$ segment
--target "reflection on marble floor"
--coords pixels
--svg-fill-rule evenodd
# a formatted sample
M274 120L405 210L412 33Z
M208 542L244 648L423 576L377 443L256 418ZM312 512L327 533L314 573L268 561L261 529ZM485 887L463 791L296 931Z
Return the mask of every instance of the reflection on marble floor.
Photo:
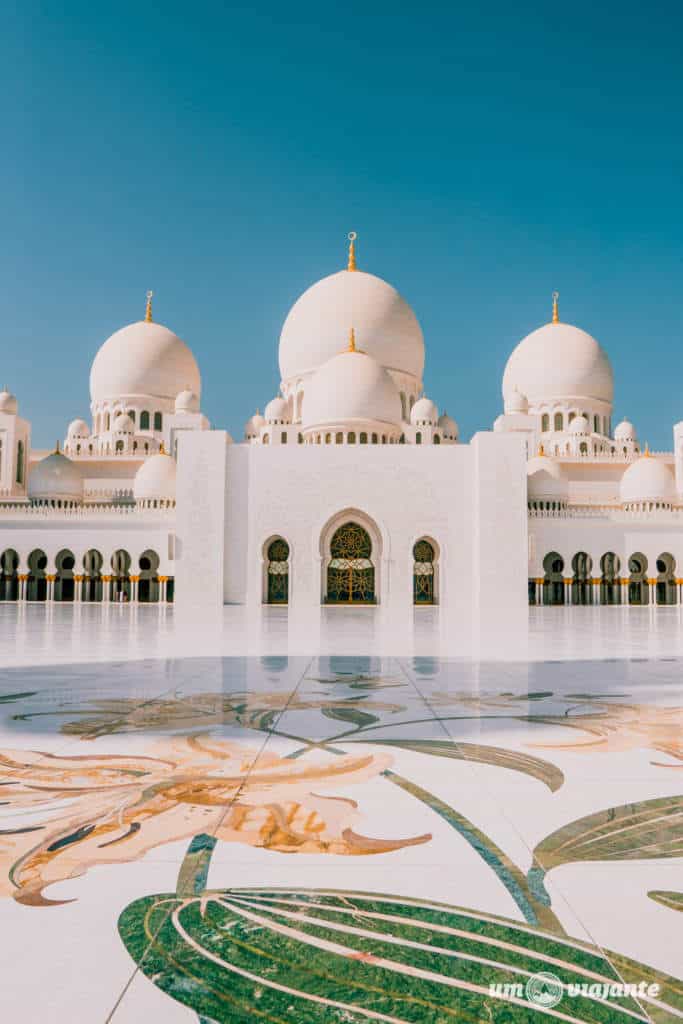
M377 656L462 658L505 661L683 657L683 605L648 607L617 606L533 608L504 622L470 624L452 620L437 607L414 608L406 619L398 618L381 607L323 607L301 616L293 608L226 606L214 615L203 613L197 620L169 605L0 604L0 665L46 664L150 658L185 658L200 654L218 656L290 656L343 655L351 652Z
M683 942L682 663L674 659L510 662L335 656L310 658L273 655L133 660L8 668L0 676L0 925L5 939L0 977L7 1018L30 1022L288 1022L523 1022L545 1017L572 1022L683 1020L683 984L679 980ZM543 971L566 985L558 1004L534 1000L526 983ZM635 993L615 990L617 982L640 986Z

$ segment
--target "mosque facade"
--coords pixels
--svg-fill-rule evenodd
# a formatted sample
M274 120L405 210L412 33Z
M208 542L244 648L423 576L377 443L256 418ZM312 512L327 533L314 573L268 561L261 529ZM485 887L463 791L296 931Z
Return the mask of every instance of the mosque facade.
M280 392L248 420L240 442L212 426L201 410L201 375L193 352L178 336L154 320L150 293L144 319L117 331L101 346L91 367L89 419L74 419L52 453L32 448L30 425L10 391L0 392L0 601L177 603L202 611L228 604L277 605L303 610L331 606L376 606L394 614L440 605L442 622L455 628L485 617L489 623L518 621L528 605L669 605L683 602L683 423L674 425L672 452L649 452L628 420L613 426L614 382L610 358L590 333L561 321L555 295L551 320L523 339L509 357L502 383L503 411L490 429L462 440L456 421L423 393L424 339L414 311L389 283L356 267L355 236L351 237L347 268L321 279L300 296L285 319L279 342Z

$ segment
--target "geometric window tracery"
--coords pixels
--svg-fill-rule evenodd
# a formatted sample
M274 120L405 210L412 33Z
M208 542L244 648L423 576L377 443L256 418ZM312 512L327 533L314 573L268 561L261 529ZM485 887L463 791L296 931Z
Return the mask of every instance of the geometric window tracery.
M330 547L330 560L327 570L327 603L349 603L368 604L375 603L375 569L371 559L372 551L372 544L369 534L357 523L349 522L339 527L332 537Z

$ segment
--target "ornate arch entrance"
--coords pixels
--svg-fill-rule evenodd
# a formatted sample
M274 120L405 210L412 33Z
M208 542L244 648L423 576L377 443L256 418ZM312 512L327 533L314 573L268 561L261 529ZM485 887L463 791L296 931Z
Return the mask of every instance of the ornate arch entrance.
M330 541L330 558L327 566L326 591L326 602L332 604L376 604L375 579L375 569L372 559L372 541L369 533L359 523L350 521L337 528Z

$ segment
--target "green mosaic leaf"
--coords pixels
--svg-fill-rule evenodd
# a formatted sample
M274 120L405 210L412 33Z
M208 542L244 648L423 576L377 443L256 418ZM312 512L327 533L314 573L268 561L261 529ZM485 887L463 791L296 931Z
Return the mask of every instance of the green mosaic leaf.
M372 740L377 745L390 746L434 756L481 763L520 772L535 778L542 782L553 792L557 791L564 783L564 776L561 770L548 761L517 751L492 746L455 741L410 739L382 739Z
M131 904L120 917L118 931L140 970L165 992L207 1020L240 1024L267 1021L279 1024L361 1024L371 1020L405 1024L479 1024L523 1024L546 1017L546 1010L527 999L525 986L530 977L545 970L557 975L564 985L615 984L621 980L605 952L577 940L556 936L498 917L429 901L352 891L259 888L207 891L197 895L168 894L146 897ZM677 1018L673 1007L682 1005L673 981L620 956L620 971L627 976L656 980L660 987L657 1005L626 995L564 994L553 1015L577 1024L616 1024L647 1020L646 1011L661 1024ZM514 993L491 992L490 985L518 985Z
M616 861L675 857L683 855L683 797L676 796L653 799L606 809L569 823L545 838L535 849L534 855L546 871L561 864L582 861Z

